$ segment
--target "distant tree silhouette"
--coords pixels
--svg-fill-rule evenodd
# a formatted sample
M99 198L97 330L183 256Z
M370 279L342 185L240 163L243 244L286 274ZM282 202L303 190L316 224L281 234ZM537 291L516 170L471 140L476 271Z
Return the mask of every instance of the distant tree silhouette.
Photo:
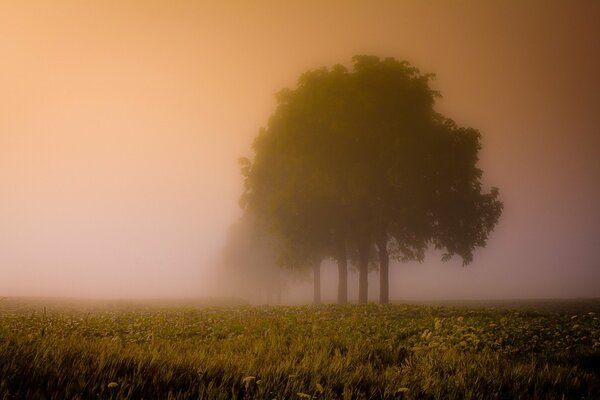
M485 244L502 211L496 187L488 193L482 191L481 178L482 172L476 165L480 148L480 133L473 129L460 127L434 110L437 93L428 86L432 75L422 74L407 62L368 56L355 56L351 71L340 65L307 72L301 76L295 89L280 91L277 96L278 105L266 128L261 130L253 145L254 160L242 159L245 190L241 200L242 207L263 221L285 245L294 260L320 259L327 255L338 260L339 278L338 302L347 302L347 252L357 250L359 277L359 303L367 303L369 263L372 259L372 247L376 246L380 272L380 302L389 302L388 268L390 256L402 261L415 260L422 261L429 244L443 251L443 261L458 254L466 265L472 261L474 249Z
M226 244L222 252L222 271L226 276L227 283L235 288L236 294L261 302L271 303L280 302L282 288L284 284L281 274L281 270L277 261L272 237L261 225L259 221L251 216L245 216L229 228Z
M281 179L277 189L287 191L285 200L273 198L278 194L269 191L277 186L266 185L259 191L254 192L252 197L247 194L243 196L241 203L248 215L257 215L261 216L260 220L266 223L270 228L270 233L277 238L277 242L272 242L274 251L276 252L278 265L293 270L299 270L312 269L314 281L314 291L313 302L318 305L321 301L320 276L320 267L322 260L331 253L333 235L329 231L328 227L331 214L324 199L309 198L310 192L303 196L295 190L301 189L302 185L296 185L291 181L286 181L284 176L277 177L277 171L264 171L271 174L272 178L266 177L262 179ZM248 178L250 174L250 162L246 159L241 159L242 173ZM254 146L269 146L269 143L261 143L258 139ZM265 160L266 163L273 163L277 160ZM269 156L270 151L266 151L264 155Z

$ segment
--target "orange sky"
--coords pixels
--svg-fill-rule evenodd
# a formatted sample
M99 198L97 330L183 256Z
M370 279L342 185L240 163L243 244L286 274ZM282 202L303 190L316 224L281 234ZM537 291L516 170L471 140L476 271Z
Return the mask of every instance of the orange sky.
M0 1L0 295L129 296L192 296L210 293L205 272L215 264L229 224L236 219L241 182L236 161L240 155L250 155L249 144L274 107L273 93L292 84L304 69L348 61L353 54L366 53L407 59L424 71L437 73L436 86L444 96L439 108L457 121L480 129L484 137L482 159L486 182L500 187L506 211L488 246L465 271L455 263L441 265L432 257L423 265L394 266L392 273L393 297L442 298L600 296L600 72L600 4L592 1L406 1L271 1L22 1ZM376 278L371 293L376 296Z

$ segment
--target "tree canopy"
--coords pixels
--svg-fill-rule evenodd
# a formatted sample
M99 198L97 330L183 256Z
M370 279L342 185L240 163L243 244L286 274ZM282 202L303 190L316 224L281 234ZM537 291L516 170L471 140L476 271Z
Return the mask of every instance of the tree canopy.
M355 56L350 70L342 65L310 71L299 77L297 88L281 90L277 95L277 108L254 142L254 159L242 159L242 173L245 179L245 190L241 200L242 207L263 221L284 245L281 251L292 265L300 265L327 256L337 259L340 270L340 289L337 300L344 303L347 249L358 250L359 284L359 302L367 302L367 276L372 246L377 245L381 280L381 302L388 302L387 287L389 256L402 260L423 260L426 248L431 245L444 251L443 260L457 255L467 264L472 261L474 248L485 245L489 234L497 222L502 210L498 188L484 193L481 182L482 172L477 166L481 135L473 128L461 127L435 110L435 101L439 94L429 86L433 75L422 73L407 62L368 56Z

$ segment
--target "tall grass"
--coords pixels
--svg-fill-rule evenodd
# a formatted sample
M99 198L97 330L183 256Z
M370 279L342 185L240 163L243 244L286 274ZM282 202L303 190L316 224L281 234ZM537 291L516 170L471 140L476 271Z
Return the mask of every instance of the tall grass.
M27 311L3 311L0 315L0 398L5 399L284 399L411 399L415 398L482 399L492 398L525 399L600 398L600 323L596 315L585 313L570 315L545 313L395 305L385 306L255 307L247 306L209 307L200 309L160 308L108 311L51 311L47 313Z

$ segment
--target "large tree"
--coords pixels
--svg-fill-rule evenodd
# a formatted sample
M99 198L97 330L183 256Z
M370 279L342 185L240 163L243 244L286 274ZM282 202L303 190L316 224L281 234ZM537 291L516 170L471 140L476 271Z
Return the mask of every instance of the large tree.
M308 242L309 246L293 246L297 249L310 249L307 254L328 255L337 259L340 273L338 301L346 302L347 251L350 247L358 252L359 286L359 304L368 299L368 268L373 245L377 246L381 283L380 302L388 302L388 271L390 255L399 260L422 260L429 244L445 251L443 260L458 254L466 264L471 261L476 247L485 245L489 233L499 218L502 206L495 187L488 194L482 191L481 170L476 167L481 135L474 129L460 127L434 110L437 94L429 85L431 75L422 74L408 63L368 56L353 57L352 71L340 66L307 72L299 78L297 89L279 92L277 109L254 143L255 158L244 165L245 187L243 205L264 220L278 235L291 243Z
M308 193L304 197L301 191L303 186L292 180L280 179L279 172L285 169L276 167L282 160L278 157L257 158L254 165L271 165L275 168L264 170L265 175L251 175L250 168L250 162L246 159L241 159L242 171L246 177L248 186L250 179L263 180L279 183L273 185L269 184L259 190L255 189L251 194L247 191L243 197L241 203L247 214L262 216L261 221L265 222L270 228L270 234L278 239L274 244L274 250L277 256L277 262L282 267L294 270L312 269L314 281L314 293L313 302L318 305L321 301L320 275L322 261L332 253L333 244L332 240L333 236L328 228L334 211L328 208L325 199L309 198ZM256 144L262 149L268 149L274 144L257 140ZM264 150L264 156L280 155L270 150ZM283 191L279 193L270 192L273 187ZM340 302L345 302L345 298L339 298Z
M330 85L329 79L335 76L342 79L346 72L342 67L331 71L323 70L306 74L300 78L300 86L295 91L283 90L277 94L278 108L269 121L268 127L261 130L253 145L255 153L253 161L242 159L242 174L245 178L245 190L240 203L247 213L259 216L280 240L279 253L287 266L314 265L315 287L315 302L320 301L319 288L319 272L316 266L325 256L337 259L339 272L338 303L347 303L347 242L345 238L348 223L345 213L345 201L339 197L343 168L339 163L343 161L343 156L336 160L334 151L325 167L322 152L331 152L320 144L314 143L315 137L304 133L310 131L318 135L318 130L322 129L318 120L323 110L314 106L319 103L324 107L333 106L336 95L332 92L336 84ZM323 83L328 86L314 92L311 80L324 78ZM335 145L335 141L328 137L326 147Z

